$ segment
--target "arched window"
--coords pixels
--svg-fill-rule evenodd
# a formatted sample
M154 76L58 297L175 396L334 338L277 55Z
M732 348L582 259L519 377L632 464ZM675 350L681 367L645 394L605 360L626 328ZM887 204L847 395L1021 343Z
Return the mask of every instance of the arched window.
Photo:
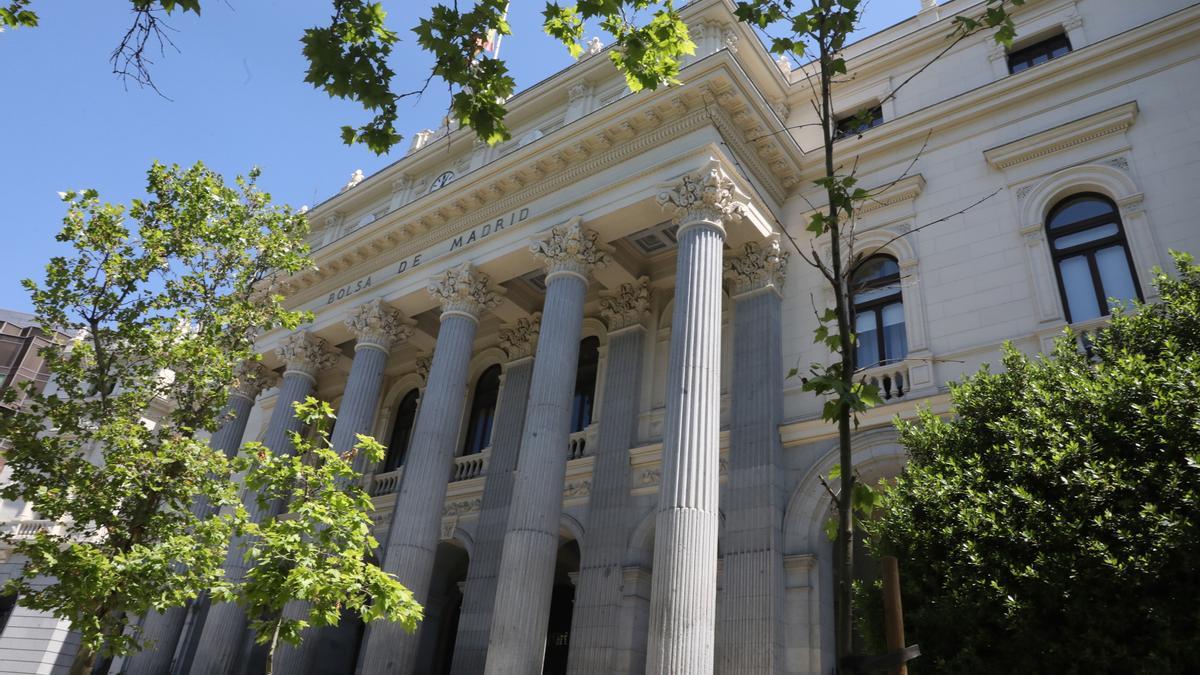
M409 445L416 418L419 390L414 388L403 397L398 407L391 437L382 472L389 472L398 468L403 464Z
M878 255L865 260L852 275L850 288L853 306L854 328L857 337L856 364L858 368L867 368L904 359L907 353L907 342L900 282L900 271L897 261L890 256Z
M571 413L571 434L580 431L591 425L597 376L599 353L599 339L593 335L581 341L580 346L574 394Z
M468 423L466 439L462 455L477 454L489 446L500 384L500 365L493 365L483 372L476 382Z
M1051 209L1046 226L1067 320L1071 323L1093 319L1110 314L1111 309L1110 298L1125 301L1143 298L1132 271L1133 267L1118 211L1114 203L1106 197L1093 193L1083 193L1068 198Z

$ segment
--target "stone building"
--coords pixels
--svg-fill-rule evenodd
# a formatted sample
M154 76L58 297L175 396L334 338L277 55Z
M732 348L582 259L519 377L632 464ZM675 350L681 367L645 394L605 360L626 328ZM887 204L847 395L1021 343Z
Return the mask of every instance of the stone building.
M359 431L388 444L388 457L365 480L377 508L378 559L426 605L427 619L416 634L348 620L282 657L284 673L830 673L833 649L832 549L822 530L832 508L819 479L836 463L835 429L819 419L822 402L786 373L831 358L812 338L815 308L832 304L824 281L790 247L828 252L805 233L806 216L819 202L820 150L804 69L773 58L725 0L696 0L682 9L698 47L675 87L631 95L597 44L576 64L512 98L507 112L514 140L486 148L465 128L419 132L406 155L376 175L360 177L310 213L316 270L290 280L289 303L316 316L301 332L263 336L264 371L239 380L231 403L240 415L214 442L285 444L291 402L312 393L338 409L334 444L345 449ZM948 413L947 383L992 361L1006 339L1030 353L1046 350L1067 325L1085 333L1106 321L1109 297L1155 300L1150 271L1173 249L1200 251L1200 159L1200 6L1181 0L1031 0L1015 11L1018 39L1007 51L982 34L967 38L910 80L945 47L955 14L979 10L982 1L922 2L917 15L848 48L849 75L835 93L843 130L836 155L873 193L855 223L855 248L864 254L855 309L862 379L880 384L886 402L865 415L854 439L856 469L867 482L897 474L905 461L890 420L924 405ZM237 673L250 654L245 617L229 605L201 606L145 622L160 647L125 663L124 673Z

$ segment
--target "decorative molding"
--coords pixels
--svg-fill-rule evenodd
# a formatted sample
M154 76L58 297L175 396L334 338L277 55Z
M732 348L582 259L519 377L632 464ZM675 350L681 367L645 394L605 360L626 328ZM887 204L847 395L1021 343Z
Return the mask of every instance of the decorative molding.
M277 374L269 370L260 361L245 361L235 367L233 382L231 386L231 395L236 395L254 401L261 392L277 385L279 378Z
M471 498L473 499L458 500L446 503L443 508L443 518L450 517L459 517L480 511L482 501L482 497Z
M423 384L427 384L433 357L433 351L417 356L415 360L415 372Z
M1128 173L1129 169L1129 162L1127 157L1123 156L1119 156L1105 161L1102 163L1104 164Z
M563 492L563 498L565 499L582 497L590 495L592 482L589 478L582 480L569 482L564 485Z
M528 249L537 258L543 261L547 272L547 283L559 274L571 274L586 280L588 275L593 268L605 269L611 262L611 258L605 246L600 243L596 232L582 226L581 218L575 217L564 225L553 227L547 237L533 241Z
M568 88L568 101L572 103L591 96L595 89L589 84L585 82L579 82Z
M742 255L726 258L724 262L725 275L732 280L734 297L764 289L771 289L782 296L782 289L785 283L789 252L783 251L778 240L771 240L764 246L752 241L744 245Z
M533 356L541 326L541 313L536 313L528 318L520 318L514 323L503 326L499 332L499 340L500 346L506 353L510 361Z
M332 367L337 364L341 356L329 346L327 341L307 331L301 331L289 335L276 350L276 354L286 365L285 375L294 371L315 379L318 372Z
M387 351L393 346L409 339L414 333L413 327L416 323L388 305L381 299L373 299L357 307L343 323L356 335L357 343L356 348L363 346L375 346Z
M1132 126L1138 114L1138 106L1135 100L1021 139L984 151L984 156L991 167L1003 169L1109 135L1123 132Z
M456 268L452 268L430 280L426 289L442 304L443 315L461 315L477 321L485 310L493 309L500 304L503 290L493 286L488 276L476 270L471 263L467 262Z
M1023 202L1034 188L1034 184L1028 184L1017 189L1016 196L1019 202Z
M706 167L697 173L684 175L675 185L660 190L657 199L658 204L670 213L673 221L682 227L703 222L716 224L723 227L725 222L738 222L745 214L745 197L725 172L718 160L711 160Z
M602 292L599 299L601 314L610 332L640 324L649 314L650 293L648 283L648 277L642 276L634 283L624 283L615 291Z
M862 215L892 205L913 200L923 192L926 182L922 174L915 174L899 180L876 192L873 190L871 196L861 202L857 208L858 214Z

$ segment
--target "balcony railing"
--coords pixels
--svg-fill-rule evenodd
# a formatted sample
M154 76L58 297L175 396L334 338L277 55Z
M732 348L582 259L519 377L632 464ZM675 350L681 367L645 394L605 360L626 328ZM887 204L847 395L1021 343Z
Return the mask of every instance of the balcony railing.
M450 481L457 482L472 479L484 475L486 471L491 452L491 448L487 448L478 453L456 457Z
M404 467L399 468L389 472L375 474L368 477L366 488L367 493L372 497L390 494L398 491Z
M910 391L909 368L905 362L890 363L872 368L863 373L860 378L862 382L878 387L880 397L885 401L889 401L904 398Z
M31 538L41 531L47 531L61 534L61 529L60 525L57 521L46 519L33 519L29 520L23 520L13 521L3 524L1 529L7 534L15 539L24 539Z
M568 461L581 458L589 454L589 443L591 436L590 432L591 426L580 431L570 434L568 442Z

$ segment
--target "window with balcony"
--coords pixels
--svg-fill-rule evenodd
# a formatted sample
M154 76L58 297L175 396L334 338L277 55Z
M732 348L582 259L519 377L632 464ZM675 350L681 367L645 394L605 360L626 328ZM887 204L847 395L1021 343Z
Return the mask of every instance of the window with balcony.
M476 382L468 422L466 438L462 455L468 455L479 453L490 445L491 436L499 390L501 369L499 365L493 365L483 372Z
M419 390L414 388L403 397L397 409L395 421L382 472L390 472L396 470L403 464L409 445L416 418L419 394Z
M1044 40L1016 50L1008 54L1007 59L1009 73L1015 74L1071 52L1072 48L1067 36L1060 33Z
M881 105L876 105L872 107L860 110L851 115L837 119L835 123L834 140L858 135L884 123Z
M1101 194L1085 193L1072 196L1060 202L1051 209L1046 225L1048 238L1067 321L1071 323L1086 321L1110 314L1112 306L1118 302L1142 299L1118 210L1111 200Z
M584 430L591 424L597 375L599 355L599 341L597 337L591 336L581 340L574 394L571 412L571 434Z
M896 259L885 255L876 255L863 262L853 274L851 282L854 328L857 337L856 350L856 366L863 369L900 361L907 356L907 340L900 280L900 270Z

